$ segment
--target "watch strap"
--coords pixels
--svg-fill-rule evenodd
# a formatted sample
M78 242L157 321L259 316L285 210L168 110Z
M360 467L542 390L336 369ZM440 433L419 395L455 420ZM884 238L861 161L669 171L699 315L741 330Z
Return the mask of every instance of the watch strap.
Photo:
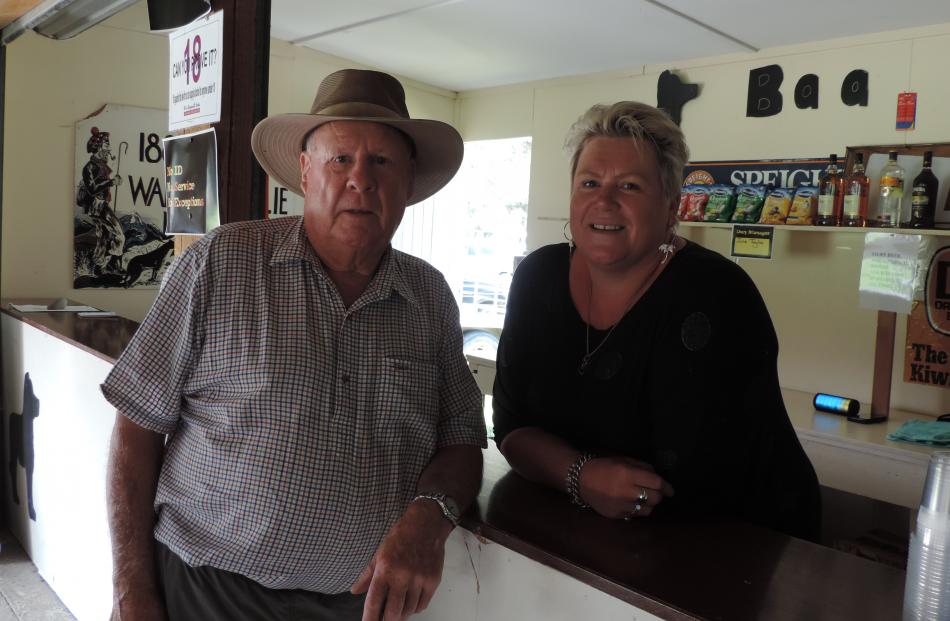
M439 507L443 515L453 526L457 526L461 517L449 504L447 495L440 493L420 493L413 498L412 502L423 499L435 502Z

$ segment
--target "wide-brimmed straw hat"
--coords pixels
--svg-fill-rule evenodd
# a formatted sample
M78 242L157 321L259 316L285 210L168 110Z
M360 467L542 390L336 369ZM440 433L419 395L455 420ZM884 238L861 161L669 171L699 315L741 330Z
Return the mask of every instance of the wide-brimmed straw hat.
M302 196L299 158L304 146L304 139L310 131L328 122L352 120L378 122L400 130L411 138L415 146L415 176L414 191L407 204L413 204L428 198L448 183L458 170L462 160L463 143L459 134L452 126L440 121L410 118L406 107L404 88L393 76L377 71L346 69L330 74L321 82L309 114L282 114L264 119L255 128L252 135L252 148L260 164L273 179Z

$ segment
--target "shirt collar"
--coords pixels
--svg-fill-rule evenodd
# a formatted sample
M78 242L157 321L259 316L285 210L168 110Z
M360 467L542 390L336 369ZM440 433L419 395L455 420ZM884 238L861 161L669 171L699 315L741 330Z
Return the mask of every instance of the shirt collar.
M384 254L373 278L361 298L366 298L367 302L377 301L388 298L394 290L414 306L419 306L418 298L407 282L401 268L400 253L390 246ZM329 280L321 261L312 247L307 237L302 217L297 216L294 224L288 228L277 244L270 260L272 266L284 263L299 262L309 262L323 278Z
M286 228L276 244L269 263L273 266L288 262L308 262L319 264L319 260L310 246L303 225L303 218L299 216L291 216L287 219L293 218L297 222Z
M394 290L415 307L420 305L416 294L405 280L400 259L402 254L390 246L384 254L374 277L367 289L371 294L371 299L383 299L389 296Z

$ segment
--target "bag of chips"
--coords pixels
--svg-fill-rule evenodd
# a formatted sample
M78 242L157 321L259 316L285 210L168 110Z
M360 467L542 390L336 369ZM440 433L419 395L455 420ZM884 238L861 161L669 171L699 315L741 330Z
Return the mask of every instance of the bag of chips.
M743 184L736 187L736 205L731 220L732 222L745 223L758 223L767 191L767 187L763 185L759 185Z
M815 216L817 212L817 206L818 188L814 186L800 186L795 191L794 197L786 220L786 224L793 225L812 225Z
M793 190L785 188L774 188L767 196L764 203L760 220L760 224L784 224L788 215L793 197Z
M685 185L684 190L687 195L687 203L685 216L680 218L681 221L702 221L706 206L709 199L710 185Z
M685 188L681 192L679 206L677 212L677 216L678 220L683 221L685 220L688 212L689 194Z
M733 212L735 205L736 191L734 186L730 184L715 184L710 187L709 197L702 220L712 222L728 222Z

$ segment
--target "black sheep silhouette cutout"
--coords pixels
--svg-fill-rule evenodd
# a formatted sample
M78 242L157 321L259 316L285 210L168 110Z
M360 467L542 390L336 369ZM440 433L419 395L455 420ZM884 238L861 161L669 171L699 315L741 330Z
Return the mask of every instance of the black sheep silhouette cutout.
M22 414L11 413L9 419L10 423L9 446L9 469L11 480L11 489L14 501L20 505L20 500L18 492L17 467L18 462L26 470L27 498L29 516L35 523L36 517L33 495L33 477L35 462L34 439L34 421L39 415L39 399L34 395L32 382L27 372L24 377Z

